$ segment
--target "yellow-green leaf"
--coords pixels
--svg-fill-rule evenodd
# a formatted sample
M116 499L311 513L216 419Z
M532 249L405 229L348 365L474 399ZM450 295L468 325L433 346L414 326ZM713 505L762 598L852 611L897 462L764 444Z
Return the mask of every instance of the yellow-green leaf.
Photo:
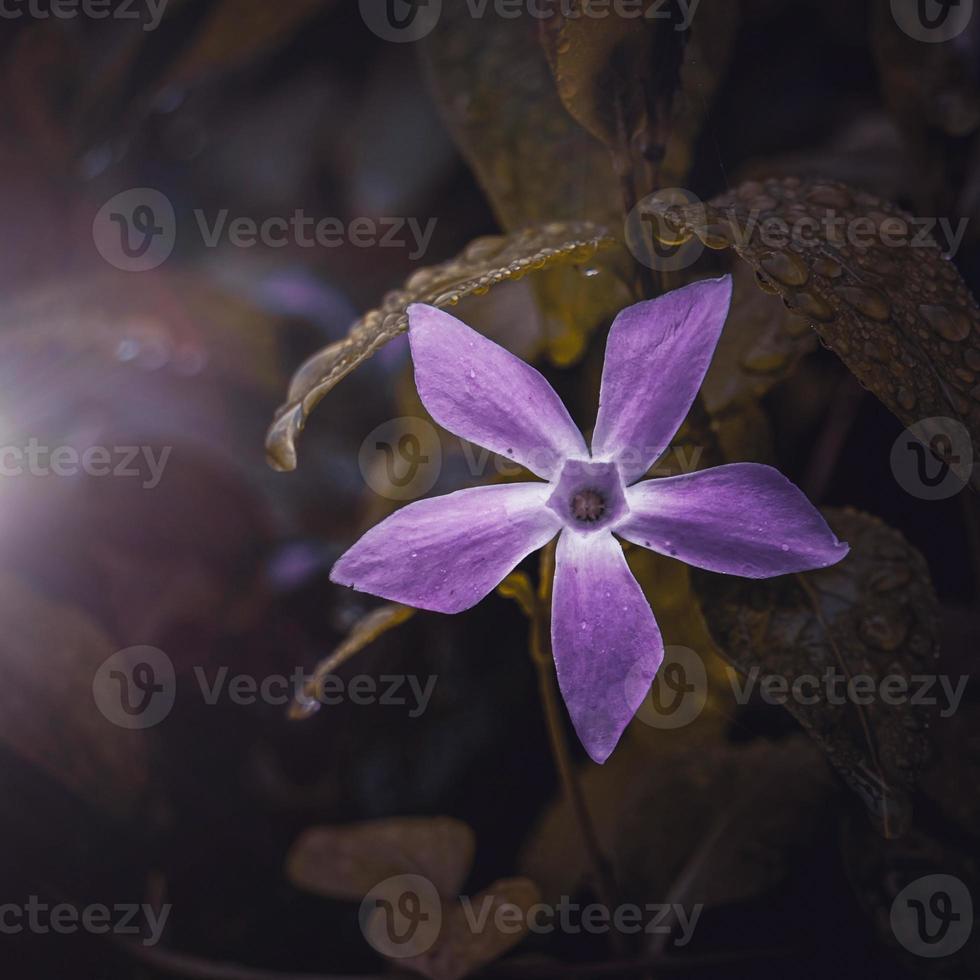
M484 293L496 284L562 263L585 263L601 248L615 245L615 240L603 229L587 222L554 223L504 236L485 237L471 242L460 255L438 266L420 269L409 278L403 288L389 293L380 307L367 313L352 325L347 337L312 356L294 375L286 404L279 409L267 436L266 447L271 466L284 471L296 467L296 440L313 409L342 378L395 337L405 332L408 326L407 307L416 302L441 307L453 306L464 296Z

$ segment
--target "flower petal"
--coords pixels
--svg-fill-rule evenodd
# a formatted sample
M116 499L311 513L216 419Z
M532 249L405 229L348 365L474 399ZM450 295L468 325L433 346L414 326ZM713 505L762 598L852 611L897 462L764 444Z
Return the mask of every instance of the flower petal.
M456 435L515 461L545 479L553 479L565 457L587 455L586 443L562 402L545 378L533 367L442 310L422 304L408 306L410 340L417 388L423 404L436 422Z
M561 526L559 518L545 504L550 489L546 484L524 483L471 488L409 504L370 530L337 561L329 574L332 581L355 589L426 610L453 613L469 608L486 596L526 556L552 539Z
M607 342L598 413L592 444L593 456L618 460L626 484L639 479L668 446L693 403L709 365L729 311L732 291L732 278L727 275L719 279L697 282L650 301L640 302L621 311L612 324Z
M772 467L751 463L735 463L681 476L643 482L627 489L630 516L615 532L633 543L712 571L752 578L764 578L829 566L841 560L849 551L848 545L839 541L815 507L798 488Z
M552 642L560 688L578 736L592 759L601 765L608 757L645 696L663 658L663 644L655 618L639 586L628 567L621 545L610 533L580 534L567 530L562 533L557 548L552 615Z

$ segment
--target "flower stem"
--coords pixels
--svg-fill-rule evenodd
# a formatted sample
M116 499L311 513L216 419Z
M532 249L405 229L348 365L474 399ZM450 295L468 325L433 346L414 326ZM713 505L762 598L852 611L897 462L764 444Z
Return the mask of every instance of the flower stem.
M531 656L537 671L540 695L544 711L550 746L563 791L570 807L591 867L592 886L601 903L611 912L616 908L615 899L616 889L611 867L603 852L577 776L567 738L555 671L550 636L550 607L555 555L553 543L541 551L540 580L531 628ZM610 934L612 947L618 956L626 955L624 936L613 929Z

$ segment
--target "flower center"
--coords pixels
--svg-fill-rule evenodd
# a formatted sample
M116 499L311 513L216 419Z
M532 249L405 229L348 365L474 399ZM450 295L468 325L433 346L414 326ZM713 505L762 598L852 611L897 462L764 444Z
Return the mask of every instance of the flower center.
M571 511L574 518L579 521L587 523L593 523L601 518L606 510L606 502L603 496L597 491L593 489L583 489L573 496L571 502Z

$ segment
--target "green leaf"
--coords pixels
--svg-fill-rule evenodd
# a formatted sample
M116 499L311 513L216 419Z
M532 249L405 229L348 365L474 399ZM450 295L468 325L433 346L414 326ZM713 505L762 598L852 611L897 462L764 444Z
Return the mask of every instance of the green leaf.
M827 519L837 535L852 546L849 555L835 566L803 574L758 581L698 572L693 579L710 630L723 656L746 676L783 678L790 692L801 676L815 676L820 683L806 686L806 699L789 694L784 706L819 743L852 789L860 795L885 836L898 836L907 828L910 816L908 791L915 785L930 755L929 727L934 708L911 703L911 698L882 698L881 684L884 677L935 673L938 653L938 607L924 559L901 535L873 517L848 510L827 512ZM876 690L868 704L857 703L867 697L842 697L821 680L829 670L848 680L856 675L873 677Z
M463 296L483 294L496 284L561 264L589 262L599 248L615 245L615 241L603 229L586 222L554 223L508 235L482 238L471 242L461 254L441 265L416 270L401 289L388 293L380 308L370 311L354 323L345 339L318 352L305 362L293 377L286 404L279 409L267 436L266 447L271 466L289 471L296 467L296 441L313 409L337 383L371 355L408 328L407 306L417 302L442 307L454 306Z

